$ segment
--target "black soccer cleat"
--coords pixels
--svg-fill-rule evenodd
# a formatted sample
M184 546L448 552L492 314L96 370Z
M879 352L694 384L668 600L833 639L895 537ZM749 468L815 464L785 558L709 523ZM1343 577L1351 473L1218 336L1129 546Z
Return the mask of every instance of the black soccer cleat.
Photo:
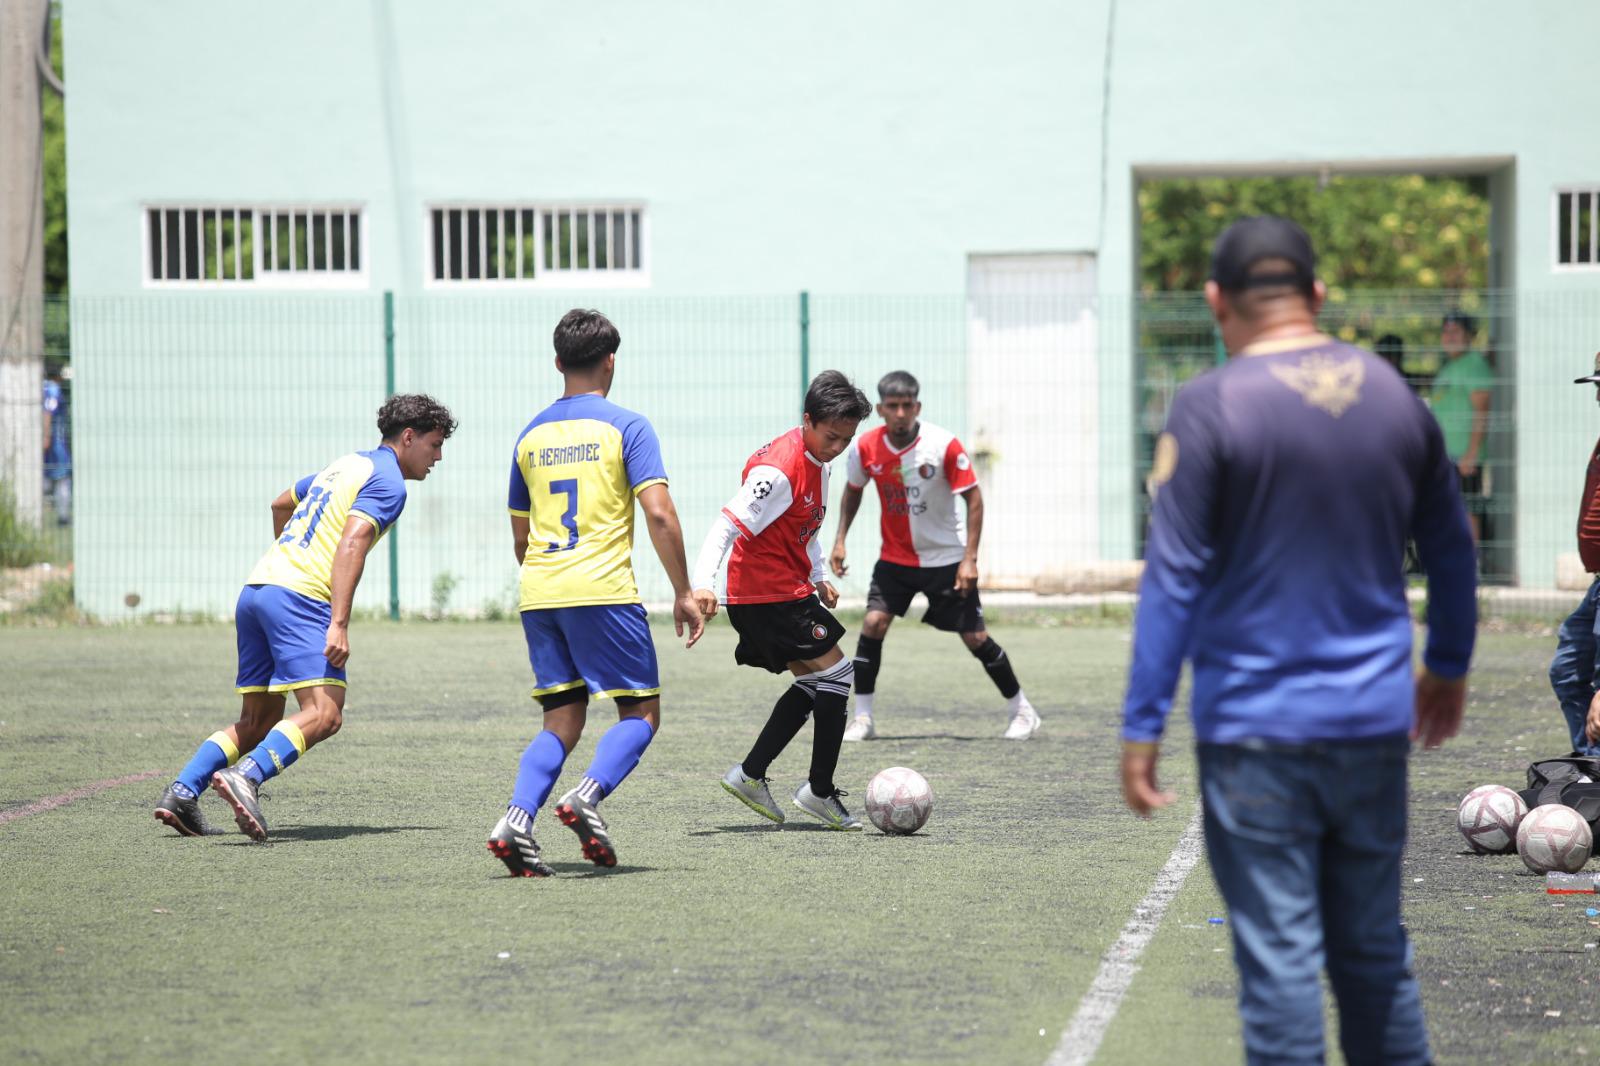
M494 828L487 842L488 851L503 862L512 876L521 877L552 877L555 871L541 860L539 847L530 833L517 831L510 824L507 818L503 816Z
M574 791L563 797L554 809L557 818L578 835L584 856L598 867L614 867L617 863L617 857L605 823L597 808Z
M184 836L198 836L213 835L216 831L209 826L200 809L197 797L182 798L169 786L153 811L155 818Z
M259 806L258 785L236 768L226 768L215 773L212 779L212 786L215 792L233 808L236 822L240 830L256 842L264 842L267 837L266 823Z

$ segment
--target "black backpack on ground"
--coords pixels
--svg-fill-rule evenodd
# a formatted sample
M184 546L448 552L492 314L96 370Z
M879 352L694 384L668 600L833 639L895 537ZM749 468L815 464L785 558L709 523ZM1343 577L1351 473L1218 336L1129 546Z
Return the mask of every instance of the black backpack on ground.
M1600 756L1584 756L1575 752L1559 758L1540 760L1529 765L1527 772L1528 788L1518 791L1530 809L1543 804L1558 803L1575 809L1600 837Z

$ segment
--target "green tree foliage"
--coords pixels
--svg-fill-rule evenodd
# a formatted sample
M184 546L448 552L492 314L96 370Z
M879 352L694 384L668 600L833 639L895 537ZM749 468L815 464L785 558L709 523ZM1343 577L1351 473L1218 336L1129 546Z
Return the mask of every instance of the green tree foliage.
M49 86L41 85L41 102L43 117L43 157L45 268L45 293L53 295L65 294L68 290L67 212L64 102ZM63 71L61 19L59 5L52 8L51 29L51 61L57 77L62 78Z
M1138 191L1141 220L1141 290L1144 295L1202 289L1208 273L1211 244L1228 224L1243 216L1270 213L1295 219L1307 228L1319 256L1319 271L1336 303L1348 289L1421 290L1481 289L1487 285L1489 202L1483 178L1405 176L1337 176L1324 183L1315 178L1176 179L1145 182Z

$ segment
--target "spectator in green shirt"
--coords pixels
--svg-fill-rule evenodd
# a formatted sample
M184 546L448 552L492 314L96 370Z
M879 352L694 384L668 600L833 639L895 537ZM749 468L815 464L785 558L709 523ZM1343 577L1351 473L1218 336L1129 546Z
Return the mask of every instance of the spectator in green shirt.
M1476 332L1476 321L1458 309L1444 315L1441 331L1441 347L1446 357L1432 384L1431 406L1443 432L1446 449L1458 470L1475 540L1481 538L1481 518L1490 486L1484 477L1483 454L1493 378L1493 372L1484 356L1470 347Z

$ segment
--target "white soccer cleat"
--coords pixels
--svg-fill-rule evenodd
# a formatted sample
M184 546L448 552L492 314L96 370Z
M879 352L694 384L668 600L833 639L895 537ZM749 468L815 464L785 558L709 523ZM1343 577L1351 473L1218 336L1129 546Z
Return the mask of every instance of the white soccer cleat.
M1024 697L1003 734L1004 739L1013 740L1026 740L1039 730L1043 720Z
M783 823L786 819L772 797L766 778L748 778L744 773L741 765L734 765L722 779L722 787L731 794L760 815L776 823Z
M843 741L854 742L876 739L876 734L873 717L864 715L857 715L846 729L843 735Z
M838 789L831 796L819 797L813 793L810 784L806 781L794 794L794 803L799 809L835 830L860 831L862 827L861 822L849 813L840 800L846 793Z

